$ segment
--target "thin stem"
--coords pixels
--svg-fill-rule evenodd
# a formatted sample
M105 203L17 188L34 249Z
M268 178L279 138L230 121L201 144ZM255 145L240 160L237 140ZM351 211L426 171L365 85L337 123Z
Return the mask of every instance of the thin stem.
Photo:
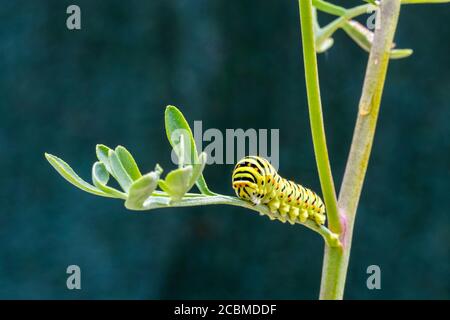
M319 176L323 195L326 206L328 219L328 225L331 231L337 234L341 233L341 226L337 206L337 202L334 184L330 166L324 128L320 93L317 60L315 46L314 25L312 0L299 0L300 18L306 83L309 112L314 149Z
M314 7L315 7L319 10L333 15L340 16L344 15L346 13L347 9L343 7L333 4L323 0L313 0L312 2Z
M380 10L381 27L375 31L373 46L370 52L358 114L349 156L339 196L339 208L345 216L346 228L343 239L343 249L326 247L324 258L320 299L342 299L344 290L352 239L352 235L356 212L366 172L373 142L384 84L389 61L389 56L398 20L400 9L400 0L382 0Z
M382 94L389 61L389 55L393 40L397 24L400 8L400 4L398 0L384 0L381 9L381 28L375 31L373 47L370 54L361 98L359 106L360 111L358 115L348 161L345 172L340 194L339 201L340 206L346 210L347 217L353 217L356 211L366 172L376 127Z
M370 12L370 8L377 8L370 4L365 4L346 10L346 12L338 18L337 18L322 28L320 30L316 37L316 43L319 44L324 41L328 38L337 30L342 27L346 24L348 20L352 19L360 15Z
M267 215L275 219L283 219L278 212L274 213L271 213L266 205L254 205L248 201L244 201L235 197L222 195L208 196L197 194L189 194L189 197L185 197L178 201L170 201L170 199L166 193L157 191L145 201L141 210L146 210L166 208L214 205L229 205L243 207L257 212L263 215ZM309 219L303 223L298 220L294 223L303 225L312 230L320 234L326 242L329 247L337 247L341 246L337 235L324 226L318 224Z

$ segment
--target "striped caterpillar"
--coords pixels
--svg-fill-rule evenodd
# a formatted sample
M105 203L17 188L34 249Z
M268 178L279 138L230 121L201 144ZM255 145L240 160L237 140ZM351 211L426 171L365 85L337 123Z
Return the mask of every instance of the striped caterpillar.
M324 203L318 195L312 191L300 185L281 177L276 171L269 161L263 158L255 156L247 156L240 160L235 166L232 177L232 185L238 197L254 204L254 205L263 204L267 205L270 211L269 217L284 222L288 221L292 224L299 222L304 223L308 218L323 226L326 220Z

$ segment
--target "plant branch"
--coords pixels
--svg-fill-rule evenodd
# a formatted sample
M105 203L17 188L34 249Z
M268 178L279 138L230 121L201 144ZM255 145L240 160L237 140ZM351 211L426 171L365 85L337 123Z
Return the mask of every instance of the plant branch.
M384 0L381 9L381 28L375 31L373 46L370 54L365 77L362 94L359 105L359 110L352 143L339 198L339 205L346 210L347 217L351 217L355 214L363 184L373 142L385 79L389 62L389 55L393 40L397 24L400 7L399 0Z
M304 64L306 84L309 112L314 149L321 187L327 211L329 229L338 235L341 231L341 227L337 205L334 183L331 170L326 142L321 103L318 72L315 44L313 9L311 0L299 0L300 18L301 29L303 49Z
M324 41L328 38L337 30L342 27L346 24L348 20L352 19L360 15L370 12L371 9L376 7L370 4L365 4L346 10L344 14L340 15L340 17L334 20L319 30L319 31L316 37L316 43L320 43Z
M243 207L257 212L262 215L266 215L274 219L278 219L282 217L277 213L271 213L266 205L254 205L248 201L244 201L235 197L222 195L208 196L197 194L189 194L178 201L171 201L168 194L160 191L156 191L145 201L141 211L148 210L165 208L197 206L214 205L229 205ZM341 246L337 235L324 226L319 225L315 222L309 219L303 223L296 221L296 224L300 224L320 234L326 242L329 247L337 247Z
M347 9L343 7L333 4L323 0L313 0L312 2L313 6L317 8L319 10L333 15L340 16L344 15L346 13Z
M343 240L343 249L326 247L325 251L322 275L322 281L320 299L342 299L343 295L350 253L354 221L372 147L385 79L389 61L389 57L398 20L401 5L400 0L382 0L380 8L381 27L375 31L373 46L370 52L356 124L349 156L339 196L339 208L345 216L346 228Z

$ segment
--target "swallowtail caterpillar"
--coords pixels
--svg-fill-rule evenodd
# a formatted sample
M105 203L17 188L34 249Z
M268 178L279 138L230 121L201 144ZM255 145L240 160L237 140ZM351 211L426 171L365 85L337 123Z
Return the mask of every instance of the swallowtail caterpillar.
M326 219L324 203L320 197L314 192L307 188L281 177L276 171L269 161L263 158L255 156L247 156L240 160L235 166L232 177L232 185L238 197L255 205L262 204L267 205L271 213L268 217L284 222L288 221L292 224L299 222L303 223L310 219L314 221L319 225L323 225Z

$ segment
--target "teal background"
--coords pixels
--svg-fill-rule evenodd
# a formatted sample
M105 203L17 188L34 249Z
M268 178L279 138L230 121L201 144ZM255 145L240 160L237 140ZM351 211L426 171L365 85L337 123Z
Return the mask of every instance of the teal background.
M163 111L169 103L180 107L190 122L202 120L204 129L249 128L280 128L280 173L320 191L309 130L296 1L159 0L97 1L18 0L1 2L0 9L0 198L0 299L129 299L192 298L317 299L319 290L323 245L321 237L302 227L280 224L243 209L222 206L164 210L136 213L125 210L121 201L91 196L69 185L44 161L44 151L63 157L81 176L89 180L96 144L124 145L133 153L143 171L150 171L158 161L166 170L171 168L170 147L164 135ZM357 218L345 297L353 299L446 299L450 298L449 269L450 106L449 5L403 6L396 38L399 47L411 47L416 51L411 58L390 63L375 142ZM335 34L335 46L318 57L328 144L337 187L342 177L350 143L367 57L341 30ZM230 181L232 165L210 165L204 174L212 190L232 195ZM78 4L82 11L82 31L70 31L65 27L66 9L69 4ZM82 267L82 291L67 291L65 270L70 263ZM366 288L366 268L375 263L382 269L382 290L372 292ZM344 1L345 6L355 5L360 1ZM330 18L321 16L322 23Z

